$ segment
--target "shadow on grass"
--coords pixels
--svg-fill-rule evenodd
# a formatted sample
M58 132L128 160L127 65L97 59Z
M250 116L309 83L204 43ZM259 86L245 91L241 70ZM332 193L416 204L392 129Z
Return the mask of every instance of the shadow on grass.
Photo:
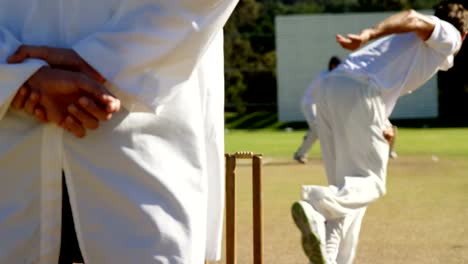
M307 128L307 124L304 122L292 122L286 123L278 121L278 117L277 113L273 112L265 111L259 111L243 114L229 112L225 113L225 123L227 129L284 129L288 127L295 129L302 129Z
M277 115L278 114L264 111L254 112L245 114L231 113L226 113L225 118L226 128L231 129L254 129L269 128L273 128L280 124L277 119Z

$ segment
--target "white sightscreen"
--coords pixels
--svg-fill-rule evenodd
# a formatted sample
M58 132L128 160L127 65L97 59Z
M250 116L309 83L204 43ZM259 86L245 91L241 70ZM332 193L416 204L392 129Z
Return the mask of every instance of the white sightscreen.
M340 47L335 41L335 34L357 33L362 29L373 25L392 13L357 13L279 16L276 17L276 42L277 62L278 112L279 120L285 122L305 120L301 111L300 102L305 89L310 82L319 72L326 70L329 59L332 55L337 55L343 59L347 56L348 52ZM435 76L422 87L411 94L400 98L391 117L393 119L426 118L434 118L438 116L438 102L437 81ZM430 10L424 13L431 13Z

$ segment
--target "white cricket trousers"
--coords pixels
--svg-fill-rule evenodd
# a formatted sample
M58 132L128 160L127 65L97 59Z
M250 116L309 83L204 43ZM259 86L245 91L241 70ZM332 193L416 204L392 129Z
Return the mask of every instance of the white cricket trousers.
M309 104L311 103L302 103L302 111L307 121L309 129L308 130L301 145L298 150L297 149L296 155L300 157L306 157L309 151L318 138L317 124L316 119L316 107L315 103Z
M366 209L369 204L385 194L386 171L389 147L383 135L386 117L384 104L381 97L381 91L373 85L365 78L352 77L348 74L343 72L331 72L321 83L317 88L317 118L319 139L329 186L303 186L303 199L312 204L314 208L326 218L326 241L327 255L330 263L345 264L351 264L355 256L361 223Z

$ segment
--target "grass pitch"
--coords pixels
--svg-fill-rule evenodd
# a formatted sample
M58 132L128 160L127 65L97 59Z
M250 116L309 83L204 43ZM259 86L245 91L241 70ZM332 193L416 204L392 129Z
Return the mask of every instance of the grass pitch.
M357 256L354 263L361 264L435 263L446 264L468 263L468 129L400 129L397 144L398 159L389 161L387 195L370 206L364 219ZM226 153L241 150L250 150L264 154L263 184L264 212L264 263L293 264L307 262L300 245L300 235L290 216L290 205L300 196L300 186L306 184L327 184L318 146L313 147L308 165L298 164L292 160L292 154L299 145L305 131L289 132L268 131L233 131L226 134ZM239 163L237 171L237 220L238 264L252 263L252 228L250 163Z

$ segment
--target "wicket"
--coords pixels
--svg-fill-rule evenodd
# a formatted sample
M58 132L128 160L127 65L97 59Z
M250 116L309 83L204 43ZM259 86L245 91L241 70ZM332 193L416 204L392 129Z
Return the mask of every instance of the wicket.
M252 152L237 152L233 154L225 154L226 168L225 176L226 200L226 264L237 264L236 243L236 212L235 203L236 197L235 193L236 189L235 172L237 159L252 159L252 171L253 217L253 264L263 264L263 230L262 207L262 186L261 182L262 158L262 154L255 154Z

